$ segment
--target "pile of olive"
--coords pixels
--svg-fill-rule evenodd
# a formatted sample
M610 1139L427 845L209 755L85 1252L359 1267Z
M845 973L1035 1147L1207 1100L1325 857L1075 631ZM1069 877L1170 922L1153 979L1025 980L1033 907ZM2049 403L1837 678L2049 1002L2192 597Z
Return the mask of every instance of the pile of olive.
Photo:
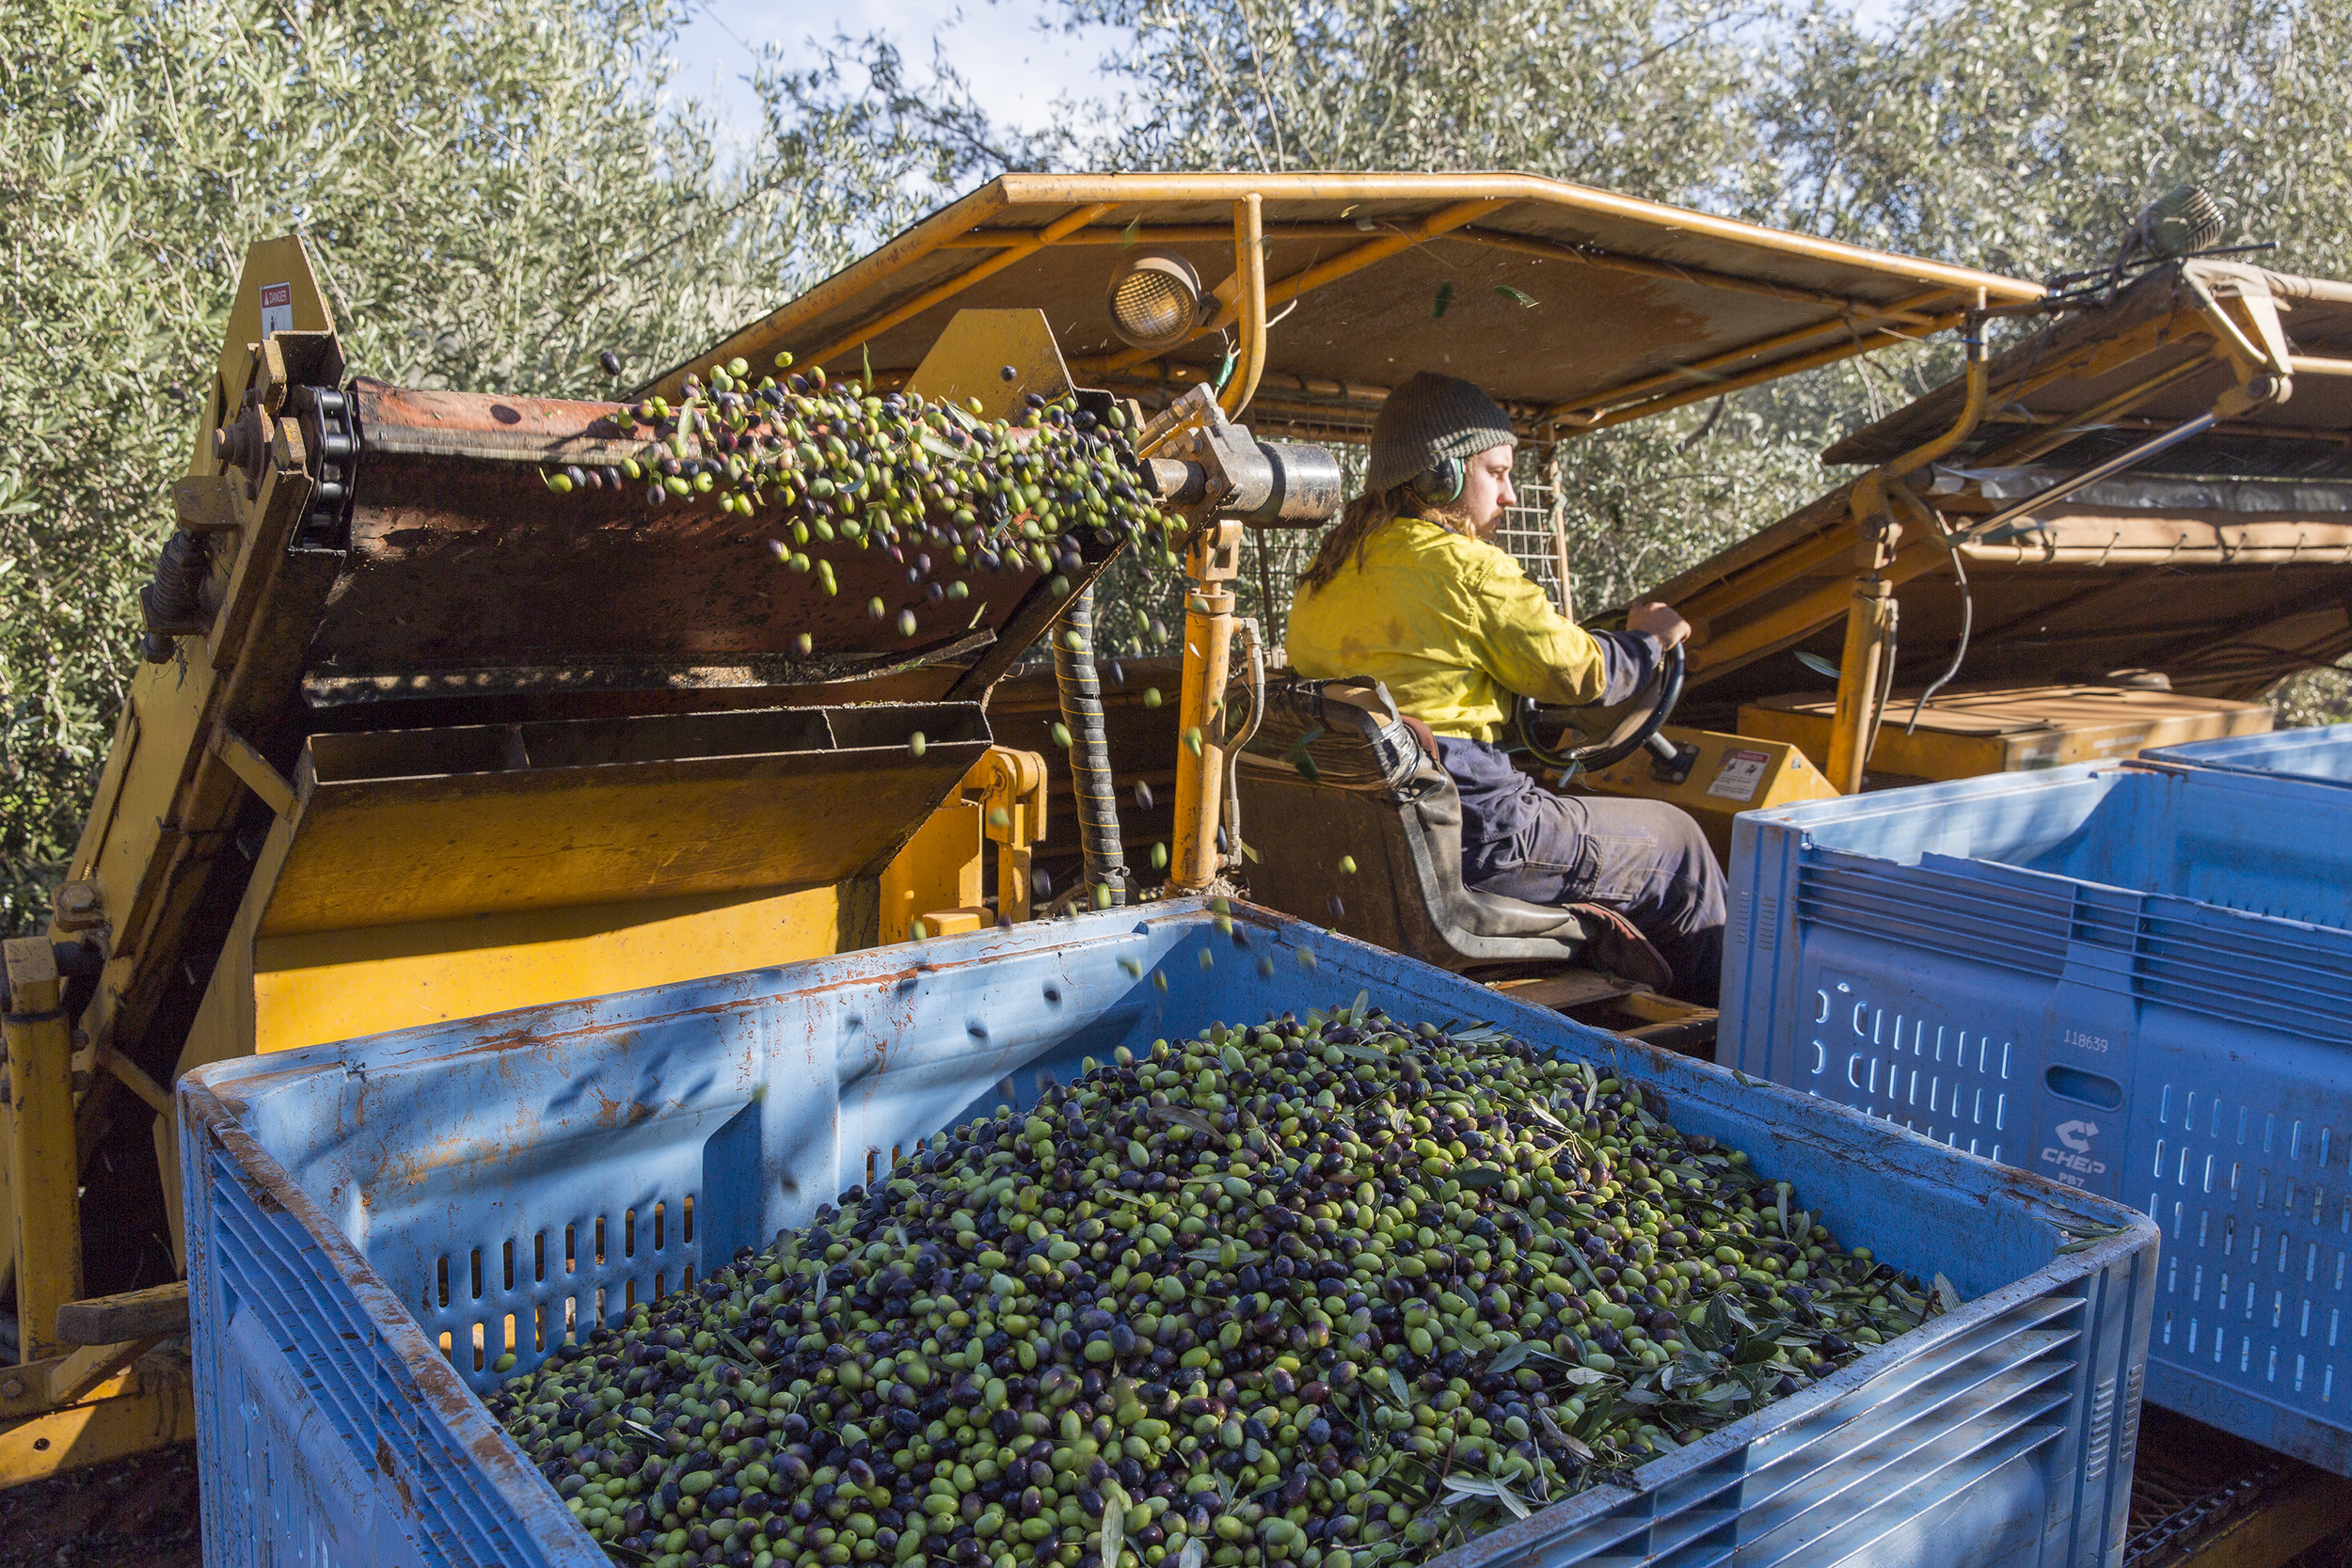
M1834 1242L1784 1184L1756 1179L1743 1155L1661 1121L1633 1085L1538 1053L1494 1029L1402 1024L1356 1005L1119 1054L1034 1107L957 1127L811 1225L593 1333L492 1396L493 1412L613 1557L663 1564L1112 1568L1408 1565L1791 1393L1938 1308L1912 1281Z
M1156 562L1173 565L1161 512L1138 487L1137 467L1124 415L1114 407L1099 417L1069 396L1051 401L1032 392L1015 420L984 421L964 406L896 392L868 396L857 383L829 382L820 367L796 372L782 354L775 373L754 380L741 358L713 372L708 385L688 376L676 402L652 397L625 410L624 427L645 439L640 451L608 467L567 466L544 471L547 486L560 494L640 490L650 507L707 504L760 524L771 555L830 596L840 591L834 564L843 550L884 550L931 606L968 599L976 574L1036 571L1061 595L1089 558L1081 546L1134 542ZM901 636L915 637L922 618L911 605L895 617ZM890 616L878 596L866 607L879 620Z

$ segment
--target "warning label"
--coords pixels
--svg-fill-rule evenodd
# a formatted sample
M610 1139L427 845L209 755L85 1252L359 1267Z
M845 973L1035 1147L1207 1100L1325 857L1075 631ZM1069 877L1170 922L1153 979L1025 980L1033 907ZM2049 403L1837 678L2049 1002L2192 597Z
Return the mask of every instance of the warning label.
M294 329L291 283L263 284L260 289L261 328L263 341L267 341L274 333Z
M1749 750L1735 750L1727 753L1721 768L1706 791L1708 796L1744 801L1752 800L1770 764L1770 753Z

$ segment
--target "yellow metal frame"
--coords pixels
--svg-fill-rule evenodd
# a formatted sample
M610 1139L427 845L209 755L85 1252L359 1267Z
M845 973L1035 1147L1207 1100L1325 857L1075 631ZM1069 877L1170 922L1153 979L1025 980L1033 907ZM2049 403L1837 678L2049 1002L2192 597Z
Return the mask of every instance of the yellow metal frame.
M9 1001L5 1025L9 1090L0 1119L6 1130L5 1200L9 1219L21 1361L0 1374L0 1488L188 1438L194 1435L192 1387L184 1354L156 1349L155 1338L95 1346L73 1346L61 1338L58 1308L80 1298L82 1288L72 1029L62 1009L63 993L51 939L9 940L4 948Z
M1978 426L2013 428L2015 435L1971 459L1974 466L1991 467L2026 464L2100 426L2164 432L2171 422L2137 418L2131 413L2165 390L2219 363L2232 368L2233 386L2223 401L2221 433L2257 435L2341 435L2232 421L2253 405L2255 389L2274 403L2291 388L2291 373L2335 373L2296 364L2276 334L2277 304L2265 295L2223 293L2043 361L1987 388L1977 418L1962 410L1962 436ZM1823 583L1751 622L1718 631L1712 623L1841 556L1871 548L1863 524L1891 506L1904 509L1912 523L1888 534L1886 559L1862 562L1857 577L1876 572L1890 590L1945 564L1949 554L1919 514L1932 499L1916 494L1901 482L1948 449L1946 437L1878 467L1850 487L1817 503L1824 526L1813 538L1728 572L1680 595L1677 604L1697 630L1690 657L1692 672L1729 670L1786 648L1847 610L1856 601L1853 579ZM2158 352L2185 344L2200 351L2147 375L2090 408L2056 418L2021 411L2033 393L2062 381L2107 376ZM1840 691L1853 691L1847 721L1858 726L1867 709L1860 698L1867 673L1860 658L1841 667Z
M1032 849L1046 834L1047 782L1045 760L1036 752L993 746L968 771L954 798L935 811L886 868L881 879L880 940L886 943L973 928L991 915L983 904L983 857L988 844L996 846L998 863L998 910L1009 922L1031 918L1030 879Z
M2020 465L2057 450L2079 435L2127 414L2165 389L2217 363L2231 370L2233 384L2215 404L2213 417L2229 420L2291 396L2294 373L2352 373L2352 362L2292 356L2271 293L2232 272L2208 280L2193 264L2180 274L2194 301L2167 317L2003 384L2002 402L2015 402L2061 377L2123 366L2155 349L2185 343L2201 345L2201 352L2155 372L2083 412L2033 428L1973 460L1980 468ZM1941 563L1943 525L1928 502L1901 483L1951 451L1977 430L1990 402L1984 345L1971 336L1963 406L1950 430L1864 475L1850 490L1857 573L1852 585L1827 769L1831 783L1846 794L1860 790L1891 671L1883 666L1893 631L1893 594L1898 583ZM1905 550L1899 546L1905 526L1898 508L1925 534Z

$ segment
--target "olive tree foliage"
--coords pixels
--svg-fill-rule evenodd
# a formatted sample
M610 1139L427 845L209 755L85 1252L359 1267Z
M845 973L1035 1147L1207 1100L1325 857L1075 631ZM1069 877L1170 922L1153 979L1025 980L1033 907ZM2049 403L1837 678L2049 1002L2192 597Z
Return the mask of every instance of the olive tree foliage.
M579 395L610 389L596 355L610 347L634 377L664 367L845 261L868 192L901 178L889 137L797 108L756 160L731 173L715 158L708 119L667 92L661 54L674 24L663 0L507 0L490 8L444 0L137 0L119 6L0 0L10 47L0 65L1 417L10 433L0 466L0 931L32 927L71 848L136 657L137 592L171 526L167 483L183 470L246 245L294 229L306 234L354 372L412 384Z
M1821 5L1799 18L1756 110L1774 157L1792 176L1756 214L1766 220L1865 244L1946 256L2031 277L2105 265L2138 208L2176 183L2197 182L2217 197L2232 218L2223 244L2274 243L2248 260L2274 269L2343 279L2352 271L2352 8L2335 0L2166 0L2163 5L2118 7L2096 0L1913 0L1883 31L1860 29L1836 7ZM2272 695L2282 723L2331 722L2352 716L2352 684L2341 671L2289 677ZM1856 416L1794 400L1786 412L1829 435ZM1929 355L1880 356L1879 372L1908 385Z
M2225 242L2277 241L2260 264L2342 277L2352 263L2352 170L2341 154L2352 122L2352 10L2331 0L2171 0L2151 7L2117 7L2095 0L1911 0L1885 29L1867 30L1825 0L1793 21L1788 45L1756 106L1774 155L1792 175L1758 215L1848 241L1961 258L2016 276L2036 277L2105 263L2135 214L2152 198L2180 182L2206 186L2234 217Z

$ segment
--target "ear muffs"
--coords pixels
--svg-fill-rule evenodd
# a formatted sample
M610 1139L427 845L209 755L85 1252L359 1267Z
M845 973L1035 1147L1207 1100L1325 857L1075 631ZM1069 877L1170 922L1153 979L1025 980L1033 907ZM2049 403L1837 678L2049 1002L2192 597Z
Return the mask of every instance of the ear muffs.
M1438 505L1449 504L1460 499L1466 486L1467 472L1465 464L1458 458L1449 457L1440 460L1431 467L1415 476L1411 483L1414 497L1425 504Z

